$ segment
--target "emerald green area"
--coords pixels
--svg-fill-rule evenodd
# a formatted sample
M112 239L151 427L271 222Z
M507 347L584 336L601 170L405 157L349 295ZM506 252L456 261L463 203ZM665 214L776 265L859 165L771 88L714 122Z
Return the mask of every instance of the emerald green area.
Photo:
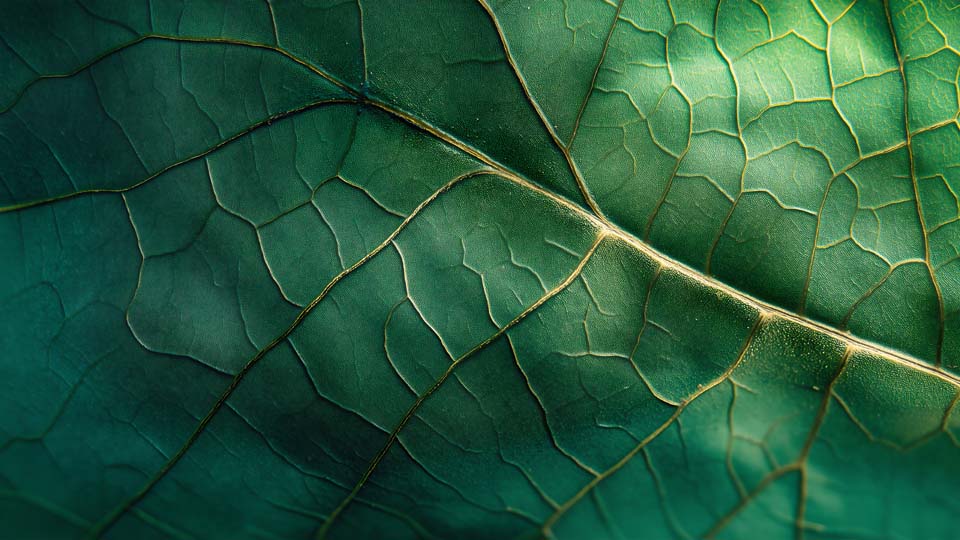
M0 539L586 538L953 539L960 521L960 413L960 12L947 0L795 0L335 1L251 0L0 2L0 472Z

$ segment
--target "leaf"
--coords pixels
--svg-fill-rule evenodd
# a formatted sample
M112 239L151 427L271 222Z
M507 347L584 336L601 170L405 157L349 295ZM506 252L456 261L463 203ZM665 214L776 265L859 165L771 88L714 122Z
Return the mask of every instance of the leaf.
M960 393L960 86L960 20L948 1L675 1L427 2L119 2L6 3L0 26L4 79L0 86L0 299L0 536L7 538L954 538L960 508L952 492L960 480Z

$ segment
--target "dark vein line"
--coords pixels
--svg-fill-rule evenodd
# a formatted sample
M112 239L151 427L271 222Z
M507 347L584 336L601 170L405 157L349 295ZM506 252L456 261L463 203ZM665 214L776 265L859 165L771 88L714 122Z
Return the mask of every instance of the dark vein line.
M636 357L637 352L648 327L656 324L650 320L649 311L650 300L654 290L662 275L664 266L662 264L658 264L655 269L645 288L642 304L643 308L641 314L641 324L629 356L629 362L631 366L641 382L655 399L669 406L675 407L680 404L672 400L663 394L652 385L637 364Z
M661 211L665 205L670 194L674 183L678 176L679 170L692 146L693 137L694 135L693 108L685 94L671 81L671 86L665 90L660 99L662 99L670 89L676 90L681 96L687 104L689 112L688 116L687 135L687 139L686 144L683 150L676 158L669 177L656 203L645 224L643 237L644 241L648 241L655 222ZM659 100L654 110L659 109L660 105ZM673 78L672 69L671 71L671 79Z
M942 353L945 334L945 311L943 295L931 262L929 236L919 193L909 116L908 86L904 66L904 58L899 48L889 3L889 0L883 0L883 6L902 84L904 129L909 165L909 172L914 195L916 210L921 227L926 266L937 298L939 323L936 350L935 365L939 368L942 364Z
M155 40L202 44L220 44L264 50L278 54L303 67L355 98L356 102L376 108L421 130L477 159L492 168L504 174L515 175L510 169L487 154L465 143L452 135L393 105L369 96L321 68L281 48L261 43L225 38L212 38L186 37L157 34L148 34L109 50L83 65L68 73L40 76L30 81L20 94L25 93L27 88L42 80L57 78L66 78L76 75L108 57L147 40ZM17 97L14 102L4 109L0 109L0 115L10 110L21 97Z
M795 472L800 470L799 464L795 463L791 463L780 468L763 477L756 487L745 496L734 510L726 514L709 530L701 537L705 539L713 539L722 529L726 527L733 518L750 502L754 500L768 487L787 474L791 472Z
M758 484L748 493L740 499L734 507L718 519L714 524L702 537L708 539L713 538L722 530L741 512L752 502L756 500L769 486L787 474L794 472L800 474L799 498L795 520L795 535L798 540L802 540L803 530L802 522L805 511L805 501L807 493L805 472L804 468L810 451L826 418L834 388L842 375L854 350L848 346L843 353L838 367L824 391L824 395L817 410L816 415L799 454L793 461L772 471L762 478Z
M84 2L83 0L77 0L76 4L90 17L103 23L123 29L133 35L139 35L140 33L124 22L120 20L115 20L99 14L90 9Z
M258 351L240 370L177 452L134 494L122 502L89 531L87 538L95 539L101 537L125 512L133 507L178 463L203 432L252 368L273 349L288 338L292 333L310 313L329 293L336 284L362 266L389 245L424 208L460 182L483 175L492 174L488 171L475 171L458 177L447 183L418 205L410 214L385 240L359 260L336 275L308 305L304 307L290 325L278 336L266 346Z
M584 462L561 445L550 423L548 413L543 400L533 387L527 373L520 364L519 358L512 338L508 334L507 341L510 350L514 365L517 369L525 385L527 390L536 406L538 416L542 421L545 432L550 440L552 446L562 455L568 459L578 468L590 475L595 476L600 475L595 469ZM559 506L552 500L551 506L556 510Z
M89 526L89 522L84 518L43 498L29 494L21 490L0 489L0 500L13 500L39 509L78 528Z
M134 509L133 513L147 525L166 535L167 537L179 540L194 540L195 537L167 523L147 512L140 509Z
M316 532L315 539L320 540L325 538L327 533L339 516L357 495L366 482L397 440L400 432L426 400L436 392L457 367L495 341L548 301L563 291L580 276L583 270L599 246L608 234L601 229L593 243L570 274L564 280L487 338L453 361L444 373L436 380L432 386L421 394L408 409L396 426L380 450L371 460L367 468L353 489L329 515L327 519Z
M72 70L60 73L39 75L29 80L6 106L0 109L0 115L7 113L19 103L31 87L43 80L71 78L89 69L97 64L114 55L141 43L151 40L198 44L211 43L240 46L275 52L320 75L329 82L345 90L345 86L342 82L326 73L322 74L317 72L316 68L304 60L278 47L256 42L216 37L200 37L178 36L151 33L142 35L132 40L124 42L111 48L96 56Z
M98 358L85 367L77 379L70 387L67 393L61 400L52 416L45 422L45 426L33 435L22 435L10 437L2 443L0 443L0 453L2 453L12 446L25 443L42 441L53 429L65 414L67 409L78 393L87 383L86 379L108 358L107 357L115 351L111 351Z
M568 148L571 147L575 139L584 113L587 105L596 87L596 82L600 70L603 63L613 34L620 17L621 11L625 0L618 0L614 16L604 41L600 55L591 78L587 93L580 105L575 119L570 138L566 145Z
M705 393L727 380L742 362L752 342L770 316L761 312L753 323L745 340L735 360L715 379L700 387L676 409L672 415L611 467L585 485L572 497L561 505L559 509L545 521L542 527L543 534L548 537L552 536L552 528L561 517L588 494L598 485L627 464L640 452L678 419L680 415L688 406Z
M278 26L272 2L272 0L265 0L266 5L270 19L271 23L274 40L276 47L280 47Z
M845 173L839 173L832 176L825 187L823 196L817 212L817 218L811 250L807 263L807 268L803 287L802 287L797 309L798 314L804 314L806 307L810 286L812 282L814 267L820 239L823 219L824 210L834 183Z
M795 520L795 532L796 540L803 540L805 530L803 525L806 511L806 502L808 495L808 481L805 467L809 454L826 418L835 388L850 360L854 350L848 346L844 352L837 371L830 381L826 389L812 427L805 442L797 461L805 465L800 468L799 498Z
M657 493L658 505L668 525L674 534L674 538L680 538L686 540L692 538L677 521L669 504L668 495L660 474L654 464L648 448L642 448L641 454L644 461L645 467L654 484L655 489ZM592 493L596 496L596 491Z
M548 133L554 144L564 157L568 167L583 198L585 203L594 214L601 219L606 220L603 213L590 193L582 174L572 157L568 147L560 139L551 123L537 101L533 96L525 78L522 74L517 64L499 20L486 0L477 0L488 16L498 37L507 62L519 84L528 103L533 108L541 123Z
M893 275L898 269L909 264L922 264L922 261L916 260L905 260L890 266L882 278L875 283L869 288L853 302L845 314L840 320L838 327L842 329L846 329L851 319L862 304L880 289Z
M289 118L308 111L331 105L359 104L358 100L347 98L330 98L312 102L306 105L272 115L265 119L246 127L230 136L203 150L166 166L131 185L120 188L93 188L76 191L43 199L38 199L0 207L0 214L27 209L90 194L119 194L134 190L148 183L171 170L207 156L237 140L277 121Z
M729 434L725 449L725 464L728 474L731 478L739 495L744 498L747 493L746 488L736 469L733 458L735 440L736 436L734 416L734 412L736 405L738 386L731 380L731 398L727 408L727 427Z
M357 0L358 17L359 25L359 32L361 53L362 71L362 76L361 80L364 88L366 88L368 81L368 63L366 45L366 41L364 21L364 16L362 4L359 0Z

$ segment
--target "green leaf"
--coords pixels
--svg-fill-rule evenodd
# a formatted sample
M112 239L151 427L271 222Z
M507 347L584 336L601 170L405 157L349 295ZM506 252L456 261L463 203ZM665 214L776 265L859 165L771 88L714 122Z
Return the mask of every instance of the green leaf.
M156 1L6 2L0 22L0 472L0 538L663 538L950 539L956 537L960 472L960 144L960 15L948 0L620 1Z

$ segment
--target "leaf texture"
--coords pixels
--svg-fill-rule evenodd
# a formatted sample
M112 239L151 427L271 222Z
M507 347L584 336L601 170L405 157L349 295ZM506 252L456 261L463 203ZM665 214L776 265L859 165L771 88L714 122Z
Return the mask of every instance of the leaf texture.
M151 538L955 539L960 469L960 158L960 11L947 0L827 0L287 1L5 1L0 24L0 352L0 538Z

